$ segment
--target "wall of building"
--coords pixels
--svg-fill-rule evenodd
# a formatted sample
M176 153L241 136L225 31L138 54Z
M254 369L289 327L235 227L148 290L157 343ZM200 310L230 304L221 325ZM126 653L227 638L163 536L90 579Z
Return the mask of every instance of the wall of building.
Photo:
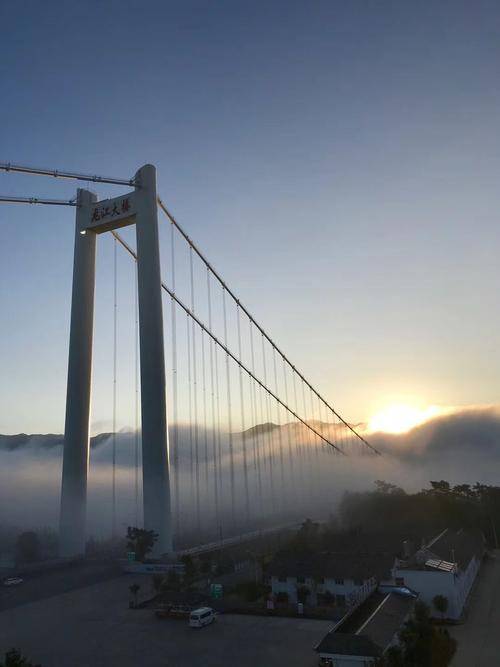
M457 583L457 598L456 596L457 606L460 610L460 616L462 613L472 587L479 571L481 562L478 558L474 557L470 562L469 565L465 571L461 571Z
M429 606L433 615L437 616L438 614L433 605L433 598L437 595L444 595L448 600L448 609L446 615L449 619L459 620L471 589L480 567L480 561L474 557L465 571L461 571L457 573L425 570L415 570L394 568L394 579L400 578L404 580L404 585L419 593L419 598Z
M336 600L336 606L343 606L339 603L343 600L347 608L359 605L365 599L376 589L377 585L375 578L371 578L360 584L355 582L351 579L338 580L327 578L322 582L306 577L304 582L297 582L297 577L287 577L286 581L281 581L276 577L271 577L271 585L273 594L284 593L288 595L288 601L294 605L297 601L297 590L304 586L311 592L306 602L314 607L318 604L318 596L327 592L334 596Z

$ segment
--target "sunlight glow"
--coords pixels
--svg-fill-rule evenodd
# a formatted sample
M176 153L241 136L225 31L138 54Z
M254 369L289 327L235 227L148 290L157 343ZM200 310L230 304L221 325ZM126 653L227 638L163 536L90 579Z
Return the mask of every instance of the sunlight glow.
M372 432L383 432L396 434L405 433L409 431L413 428L437 416L442 412L440 408L436 406L429 406L425 408L418 407L402 404L394 404L385 408L370 419L369 424L369 430Z

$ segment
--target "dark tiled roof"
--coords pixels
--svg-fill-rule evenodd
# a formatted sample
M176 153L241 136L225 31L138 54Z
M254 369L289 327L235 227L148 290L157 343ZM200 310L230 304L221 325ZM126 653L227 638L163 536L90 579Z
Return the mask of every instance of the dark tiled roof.
M365 604L365 616L358 619L358 627L356 631L347 633L340 630L328 633L323 639L316 649L318 652L345 655L372 656L376 657L381 656L388 647L410 613L415 603L415 598L394 593L389 593L381 598L374 613L373 607Z
M415 597L399 595L394 593L390 593L374 616L368 622L365 626L361 625L361 633L370 637L372 641L385 650L392 640L394 636L398 631L415 604Z
M390 571L394 561L393 556L388 554L378 554L334 553L306 554L294 556L288 555L278 555L267 568L268 574L272 576L289 577L304 576L302 577L319 578L324 577L329 578L366 580L372 577L385 578L390 575Z
M441 560L452 562L456 562L462 570L466 569L471 560L474 556L481 557L484 551L484 539L480 533L467 532L463 530L455 531L448 529L440 538L429 547L429 550Z
M393 556L398 556L402 555L404 541L408 541L414 545L419 546L422 539L410 531L403 532L376 531L372 532L360 531L350 531L329 535L326 550L337 553L362 553L375 555L376 554L389 554Z
M480 532L476 532L460 530L456 531L450 529L446 529L434 540L430 540L428 544L417 551L409 561L400 563L400 567L408 569L425 569L425 562L430 559L435 559L452 563L457 563L460 570L465 570L474 556L480 558L484 552L484 537Z
M320 653L374 657L380 657L382 654L380 647L373 643L370 638L363 635L342 634L333 632L326 635L315 650Z

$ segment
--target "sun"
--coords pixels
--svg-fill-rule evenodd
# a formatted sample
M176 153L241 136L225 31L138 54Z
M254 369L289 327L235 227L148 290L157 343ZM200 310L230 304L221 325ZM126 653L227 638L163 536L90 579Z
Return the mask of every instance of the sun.
M371 418L368 425L371 432L383 432L395 434L405 433L435 416L441 411L435 406L431 406L424 408L412 406L404 404L394 404L385 408Z

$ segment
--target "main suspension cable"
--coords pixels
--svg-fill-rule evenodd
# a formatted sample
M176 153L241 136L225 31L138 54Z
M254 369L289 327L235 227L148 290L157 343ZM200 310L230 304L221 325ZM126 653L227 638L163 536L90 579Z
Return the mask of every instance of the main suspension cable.
M297 412L287 405L253 373L243 363L239 361L236 355L228 349L208 327L181 301L163 281L161 286L176 302L184 311L190 317L197 323L199 327L205 331L219 348L223 350L232 360L244 370L247 374L253 378L257 385L264 389L269 395L280 403L288 412L305 426L313 433L320 437L324 442L343 454L339 448L332 442L319 433L301 417L297 413ZM137 254L124 240L116 231L111 231L112 235L116 238L132 257L137 261Z
M38 168L10 163L11 162L0 162L0 171L29 174L34 175L47 176L64 179L71 179L75 180L129 186L137 186L135 179L128 179L114 178L95 175L91 175L61 170L57 170L44 168Z
M321 395L309 382L295 366L256 320L231 289L227 285L221 276L214 268L201 251L169 211L159 196L157 201L160 208L175 227L200 258L207 267L227 292L240 307L242 311L251 321L258 330L276 350L290 367L308 387L343 424L358 438L377 455L381 455L381 453L356 431Z

